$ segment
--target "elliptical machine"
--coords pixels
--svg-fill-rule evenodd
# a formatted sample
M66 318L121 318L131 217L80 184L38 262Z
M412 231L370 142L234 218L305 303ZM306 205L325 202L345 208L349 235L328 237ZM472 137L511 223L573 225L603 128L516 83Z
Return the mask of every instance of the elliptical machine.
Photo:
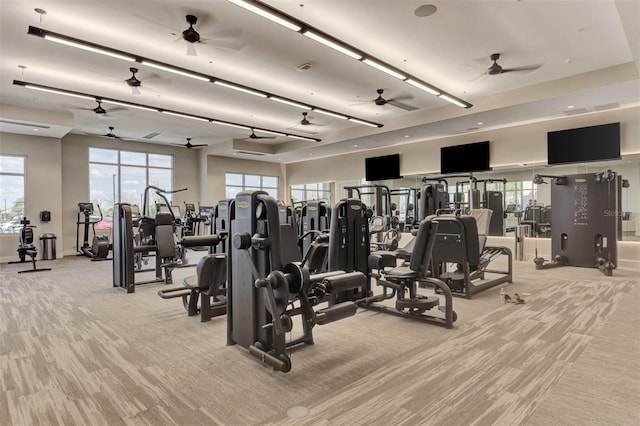
M100 216L98 220L91 220L94 210L93 203L89 202L87 203L78 203L77 230L76 246L78 250L78 257L83 255L95 260L111 260L108 256L111 247L108 235L96 235L95 229L95 225L104 220L100 205L97 206ZM83 225L83 240L81 247L79 243L80 226ZM92 244L89 246L89 227L91 227L93 235Z

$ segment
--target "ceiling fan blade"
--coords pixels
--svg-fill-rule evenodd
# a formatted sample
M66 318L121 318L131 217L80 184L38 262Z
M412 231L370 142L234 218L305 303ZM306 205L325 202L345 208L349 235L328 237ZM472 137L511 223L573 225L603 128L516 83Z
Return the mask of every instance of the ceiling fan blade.
M406 104L395 99L391 99L386 101L387 104L409 111L413 111L418 109L417 107L410 105Z
M206 147L210 145L206 144L192 144L191 147L192 148Z
M242 36L242 29L238 27L236 28L224 29L206 33L207 34L202 34L203 37L209 39L232 38L236 38Z
M229 41L212 39L205 39L201 42L219 49L237 52L241 50L246 46L244 43L238 42Z
M534 71L540 68L544 64L538 64L534 65L531 65L527 66L510 68L506 69L503 68L502 73L511 72L529 72Z
M190 43L185 41L186 47L186 55L189 56L197 56L197 52L194 44Z
M142 81L146 83L151 82L154 84L170 84L172 83L171 79L165 78L163 78L159 75L154 73L143 79Z

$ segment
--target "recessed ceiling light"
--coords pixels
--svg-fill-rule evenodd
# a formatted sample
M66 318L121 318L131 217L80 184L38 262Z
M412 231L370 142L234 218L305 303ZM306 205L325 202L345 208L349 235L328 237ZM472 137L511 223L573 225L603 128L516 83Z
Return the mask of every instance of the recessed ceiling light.
M420 6L414 10L414 15L418 17L427 17L432 15L437 12L437 7L434 5L430 4L426 4Z
M358 144L354 144L353 147L358 147Z
M411 136L407 134L408 135L404 135L404 138L408 138Z
M569 105L568 104L567 109L572 109L576 106L572 105Z
M478 122L475 124L479 125L483 125L485 123L481 122Z

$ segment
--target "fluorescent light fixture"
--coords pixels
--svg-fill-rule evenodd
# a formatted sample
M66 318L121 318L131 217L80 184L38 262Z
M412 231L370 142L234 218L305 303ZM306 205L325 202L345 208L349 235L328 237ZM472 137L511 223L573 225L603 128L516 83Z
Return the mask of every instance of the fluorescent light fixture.
M303 109L307 110L311 110L312 108L308 106L292 101L274 96L270 96L269 99L274 100L274 101L289 105Z
M438 96L440 95L440 92L429 86L417 81L410 78L409 77L406 81L407 83L412 85L416 87L433 95Z
M36 86L28 84L25 84L24 87L29 89L41 91L51 93L74 97L76 98L94 101L95 98L88 96L65 91L48 88Z
M305 30L302 34L320 43L344 54L357 60L362 59L362 55L335 42L318 34L308 30Z
M297 32L303 28L295 23L285 18L262 7L259 7L257 4L243 0L227 0L236 5L244 8L252 12L268 19L278 24Z
M130 62L135 62L135 58L118 53L105 49L94 47L90 45L86 44L65 39L60 37L47 34L43 37L47 40L61 44L81 49L100 54L116 58Z
M122 106L129 108L133 108L152 112L156 112L160 111L156 108L153 108L144 106L140 106L140 105L117 101L100 99L102 103L111 104Z
M453 104L463 108L467 108L469 106L468 105L452 97L445 94L440 94L439 97Z
M366 125L372 127L380 127L380 126L374 123L369 122L362 120L350 117L348 120L356 123Z
M230 127L238 128L246 130L251 130L251 128L247 126L230 123L216 120L211 120L212 125L213 124L217 124Z
M377 62L367 58L362 61L364 63L370 66L386 73L394 77L402 80L406 79L406 76L388 67Z
M313 110L318 113L322 114L336 118L343 119L345 120L349 118L348 116L343 115L320 109L316 108L313 109Z
M13 84L27 88L82 99L133 108L174 116L179 118L183 118L231 127L246 130L253 130L280 136L290 137L318 142L322 139L311 138L265 129L257 128L245 125L232 123L185 113L173 111L112 99L106 98L99 96L76 92L27 82L19 80L13 80ZM29 123L20 125L27 125L31 127L40 127L37 125ZM9 123L9 121L0 119L0 122ZM10 123L13 124L21 124L19 123Z
M289 136L285 133L273 131L265 130L254 128L254 131L256 131L260 133L265 133L274 135L279 136Z
M260 97L265 98L268 96L267 95L259 91L243 87L229 83L220 80L216 80L215 79L214 84L242 92L254 95Z
M186 118L199 121L208 122L209 122L209 119L207 119L200 117L195 116L182 113L172 112L170 111L160 110L161 113L165 114L182 118Z
M307 141L318 142L318 140L313 138L302 136L295 135L291 134L287 134L286 136L293 138Z
M173 73L179 75L202 81L209 82L211 78L202 76L197 74L184 71L168 66L159 64L145 60L141 60L141 64L154 68Z

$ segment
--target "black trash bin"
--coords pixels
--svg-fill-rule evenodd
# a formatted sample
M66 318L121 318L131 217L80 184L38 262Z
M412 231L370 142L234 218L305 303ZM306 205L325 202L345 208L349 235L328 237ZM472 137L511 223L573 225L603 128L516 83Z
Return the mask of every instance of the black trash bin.
M49 234L41 234L39 238L41 241L42 248L41 255L41 260L51 260L56 259L56 238L57 238L55 234L47 233Z

